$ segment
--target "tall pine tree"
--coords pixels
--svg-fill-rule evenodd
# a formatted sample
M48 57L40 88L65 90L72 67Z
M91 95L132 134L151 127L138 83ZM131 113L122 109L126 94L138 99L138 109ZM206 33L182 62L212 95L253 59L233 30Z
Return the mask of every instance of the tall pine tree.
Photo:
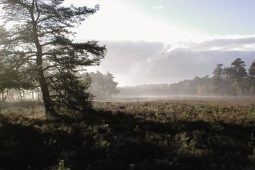
M68 75L71 80L79 81L79 78L75 76L75 73L86 66L98 64L104 56L106 50L104 46L99 46L96 41L92 41L81 43L75 43L71 40L73 33L71 29L80 24L90 15L95 13L98 9L98 7L92 8L71 6L67 7L63 5L64 0L0 0L2 16L1 20L4 20L4 29L7 31L2 31L0 37L7 37L0 40L0 48L1 54L4 54L6 58L15 60L21 64L13 65L18 68L22 65L31 65L31 69L36 70L36 78L41 89L45 108L46 116L53 117L57 115L55 110L54 103L56 103L55 96L62 97L69 99L73 99L73 96L69 97L65 95L73 95L74 93L67 92L65 88L61 89L56 89L54 82L56 80L55 76L63 77L64 75ZM83 104L90 99L87 94L84 93L82 99ZM64 84L68 82L61 79L58 82L58 87L64 87L59 85L59 83ZM69 88L79 89L76 84L74 87L72 82ZM76 95L75 102L81 97Z
M250 94L253 95L255 94L255 61L253 61L253 62L249 68L249 82L250 90Z
M229 77L233 84L236 89L236 94L243 95L246 93L247 87L247 75L248 75L245 67L246 67L245 63L241 58L237 58L231 63L231 67L227 70L229 70L228 75L229 73Z

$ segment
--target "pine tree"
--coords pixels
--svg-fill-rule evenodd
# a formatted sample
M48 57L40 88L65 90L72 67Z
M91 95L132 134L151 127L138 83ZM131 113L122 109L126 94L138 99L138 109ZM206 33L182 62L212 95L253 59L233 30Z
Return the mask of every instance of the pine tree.
M241 80L246 77L247 77L247 72L245 68L245 66L246 66L244 61L243 61L239 58L238 58L231 63L232 73L232 78L237 80Z
M249 68L249 81L250 91L251 95L254 95L255 91L255 61L253 61L253 62Z
M36 73L36 80L37 80L41 90L47 117L52 117L56 116L54 96L57 93L63 93L63 89L55 89L52 80L56 74L63 76L67 73L75 77L71 77L78 80L75 76L75 72L79 71L79 67L83 69L87 66L98 64L103 57L105 52L105 46L99 46L96 41L93 41L81 43L75 43L71 40L73 33L70 29L82 23L89 15L94 14L98 9L98 5L94 8L80 7L76 7L72 6L68 7L63 6L64 0L0 0L1 7L4 12L1 19L5 20L3 28L7 31L1 31L0 37L6 37L0 40L0 51L7 59L16 59L14 60L21 63L16 65L17 69L22 65L31 65Z
M249 69L249 77L255 78L255 62L254 60Z
M245 66L246 68L245 62L243 61L239 58L238 58L232 62L231 65L231 70L230 75L231 73L231 78L234 82L237 89L237 94L241 94L240 93L243 95L245 94L247 87L247 75L248 75Z
M218 64L214 70L213 73L213 81L215 89L215 90L218 94L222 94L223 92L223 76L224 72L223 68L223 64Z

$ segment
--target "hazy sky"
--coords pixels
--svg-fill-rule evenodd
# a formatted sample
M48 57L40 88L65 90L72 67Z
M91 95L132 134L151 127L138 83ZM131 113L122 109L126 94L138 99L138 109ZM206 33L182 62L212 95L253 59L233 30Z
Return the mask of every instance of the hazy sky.
M227 66L237 57L241 57L249 65L255 58L255 24L254 20L255 16L255 0L158 0L81 0L79 5L86 4L92 6L99 3L101 9L97 13L89 18L86 23L77 30L79 39L91 39L100 40L107 45L108 53L106 57L98 68L92 70L108 71L113 73L121 86L130 85L168 83L173 83L185 79L192 78L197 75L199 76L210 75L216 64L221 63Z
M97 13L89 18L78 30L78 39L92 39L99 40L107 46L108 50L108 54L102 62L100 66L91 70L109 71L113 73L121 86L129 85L169 83L173 83L185 79L190 79L197 75L200 76L210 75L217 64L222 63L227 67L236 57L241 57L249 66L255 58L255 24L254 20L255 16L255 0L152 0L81 0L74 2L80 5L85 4L92 6L99 3L101 9Z
M244 59L249 66L255 58L255 0L67 0L66 4L83 5L93 8L96 4L100 4L100 10L95 14L89 17L77 30L77 41L88 40L99 40L101 44L106 44L108 52L100 66L89 70L99 70L103 72L109 71L115 75L115 79L122 86L129 85L169 83L173 83L185 79L192 78L197 75L202 76L207 74L211 74L216 64L221 63L227 66L236 58L240 57Z
M101 8L97 13L90 17L84 25L80 27L78 35L88 38L104 40L133 40L156 41L170 42L181 41L196 41L225 35L249 35L254 34L255 22L253 22L255 15L255 0L171 0L89 0L69 0L69 2L79 5L83 5L94 6L95 4L99 4Z

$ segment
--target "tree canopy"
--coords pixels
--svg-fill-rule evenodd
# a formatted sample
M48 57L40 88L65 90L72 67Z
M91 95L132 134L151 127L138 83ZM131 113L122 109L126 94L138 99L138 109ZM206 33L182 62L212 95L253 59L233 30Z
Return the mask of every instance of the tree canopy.
M56 115L55 108L55 104L59 101L66 101L63 103L70 103L66 106L73 102L67 100L76 98L74 104L80 101L80 105L84 105L91 100L88 94L81 92L83 100L79 100L81 96L73 95L76 93L69 93L68 89L59 87L66 87L66 83L69 83L68 86L73 89L87 88L80 83L74 84L71 80L80 81L75 73L80 70L84 70L87 66L94 65L98 65L100 61L104 56L106 48L98 45L97 41L92 41L76 43L72 40L74 33L71 29L81 24L89 16L95 13L99 9L98 5L93 8L71 6L67 7L63 5L64 0L0 0L2 9L1 19L4 20L4 24L1 28L0 35L0 54L12 65L12 69L19 70L23 72L21 68L26 67L29 71L34 73L35 79L38 83L42 92L46 115L50 117ZM71 79L69 81L63 80L64 75ZM73 106L70 108L77 108Z

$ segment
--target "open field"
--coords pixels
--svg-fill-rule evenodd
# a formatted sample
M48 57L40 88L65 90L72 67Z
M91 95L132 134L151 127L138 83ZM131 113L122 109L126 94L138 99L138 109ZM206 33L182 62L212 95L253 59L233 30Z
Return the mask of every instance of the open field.
M107 169L140 170L172 169L181 170L230 170L255 170L255 111L254 98L189 98L179 99L157 100L152 101L100 102L94 102L94 111L80 115L63 115L62 119L54 120L44 120L43 111L40 105L31 103L11 103L12 109L1 114L0 119L0 169L56 169L61 167L58 163L64 160L65 167L70 169L103 170Z
M235 105L242 106L246 106L250 105L255 104L255 97L241 97L221 96L184 96L180 95L182 96L172 96L158 97L152 96L125 98L115 98L107 100L99 101L100 102L124 103L129 102L145 102L170 103L174 104L172 103L179 104L177 103L184 104L207 104L212 105L212 104L216 105L235 106Z

